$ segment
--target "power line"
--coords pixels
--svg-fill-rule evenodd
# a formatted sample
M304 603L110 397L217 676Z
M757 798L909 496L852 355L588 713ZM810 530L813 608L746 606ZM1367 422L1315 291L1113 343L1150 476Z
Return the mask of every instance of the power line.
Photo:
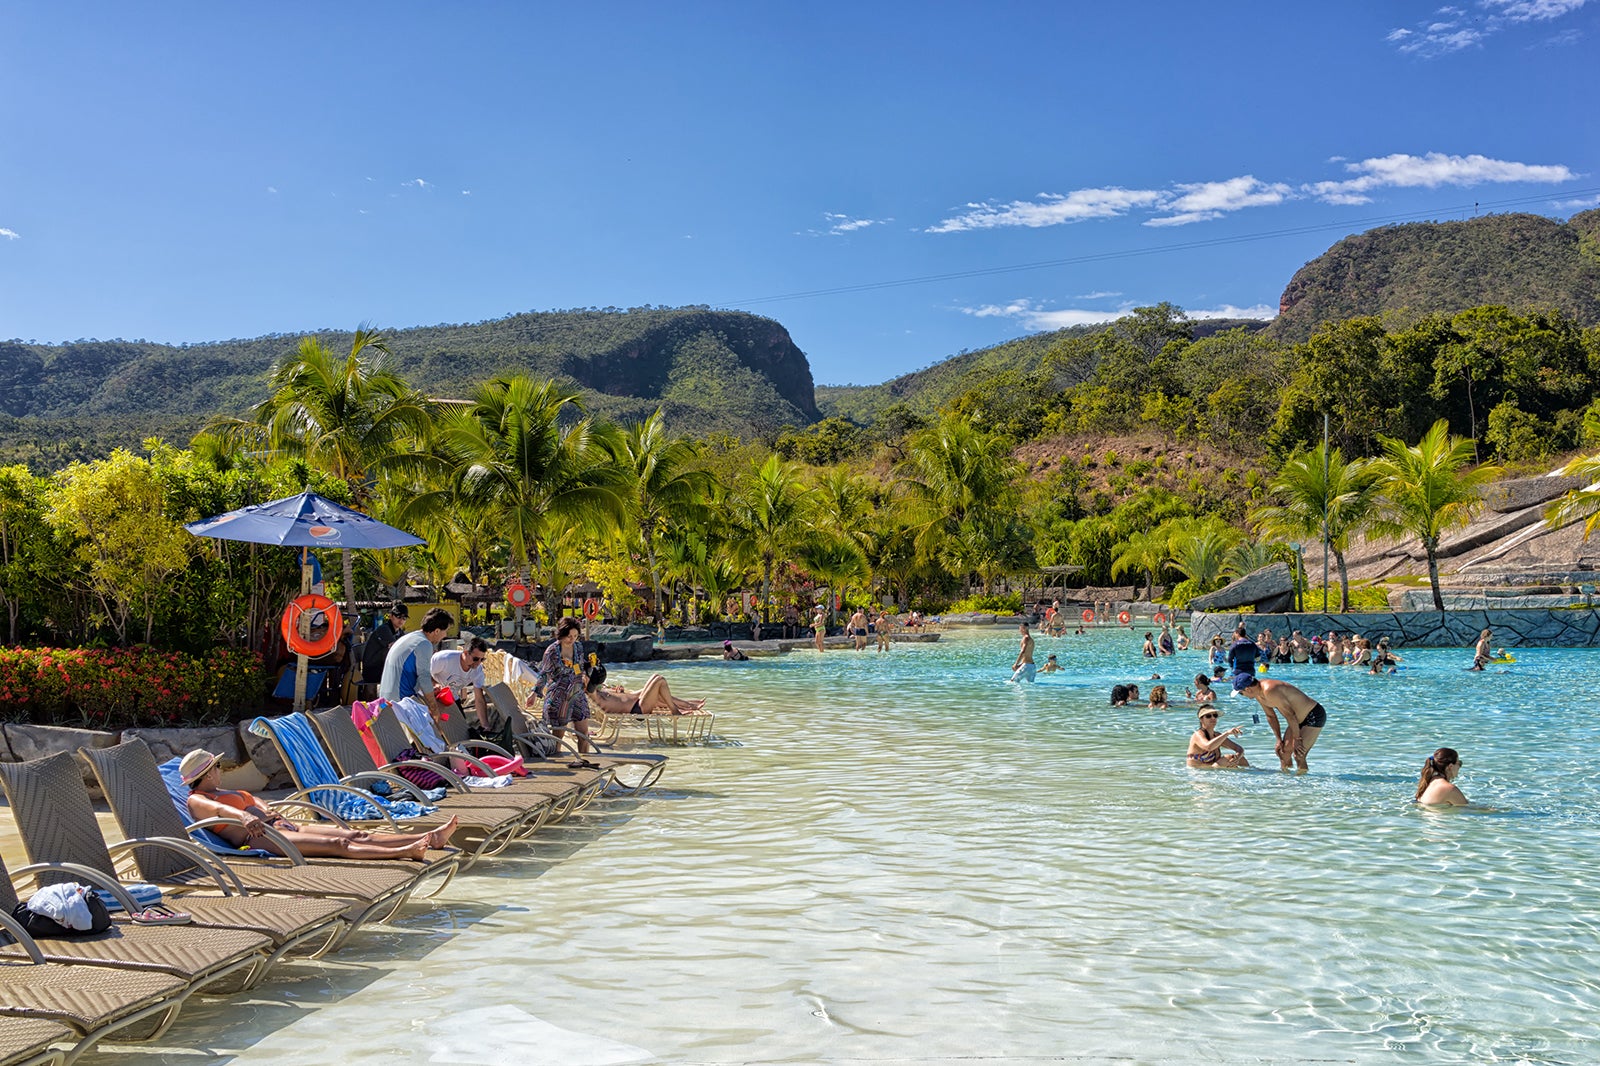
M815 289L730 301L719 306L736 306L797 300L991 276L1238 244L1362 226L1368 227L1469 210L1489 210L1550 200L1549 194L1493 201L1482 201L1445 208L1364 218L1163 245L1147 248L1117 250L1049 260ZM1575 197L1600 194L1600 186L1569 191L1568 195Z

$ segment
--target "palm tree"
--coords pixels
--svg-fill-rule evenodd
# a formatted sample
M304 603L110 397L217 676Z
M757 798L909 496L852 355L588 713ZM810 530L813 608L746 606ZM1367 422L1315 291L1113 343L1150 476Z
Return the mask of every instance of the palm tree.
M871 572L865 554L857 543L849 537L828 535L812 537L798 546L798 562L803 568L829 587L837 597L843 597L852 586L865 586L870 578Z
M223 418L213 421L204 431L237 450L261 450L304 460L309 466L333 474L350 486L356 507L364 508L372 493L374 469L406 443L426 435L431 419L431 404L400 375L385 366L390 353L385 339L365 326L354 332L348 352L336 356L315 337L303 338L294 353L280 360L269 379L270 396L254 408L250 419ZM354 606L353 554L347 549L341 552L344 596L347 614Z
M626 476L627 504L633 531L644 551L652 585L654 615L658 624L662 623L661 569L657 557L657 541L670 526L700 523L715 482L709 471L696 466L698 457L692 444L667 437L660 409L643 421L627 427L618 439L617 462Z
M1581 519L1585 522L1583 534L1586 542L1600 524L1600 454L1573 460L1562 469L1562 475L1583 478L1584 487L1570 491L1553 503L1546 511L1546 523L1554 529Z
M512 568L525 577L551 561L544 558L560 532L576 526L600 536L625 523L627 478L614 459L618 450L610 430L581 415L579 396L561 391L552 380L538 383L524 375L501 376L477 388L467 406L447 411L437 424L433 454L412 461L441 466L450 473L448 498L417 497L406 511L454 503L480 509L496 521L499 535L508 543ZM552 619L558 614L562 590L546 582L546 605Z
M782 461L775 453L734 482L727 501L733 532L732 548L741 561L759 566L762 577L761 603L764 613L771 598L772 572L779 558L792 556L811 535L814 505L813 492L801 478L797 466Z
M969 517L1014 512L1017 492L1014 479L1018 468L1003 438L981 432L968 419L949 417L913 437L905 462L898 467L900 490L905 494L909 513L918 526L918 554L929 560L948 554L944 549L960 538ZM963 575L970 595L971 570ZM968 546L956 549L956 555L969 555Z
M1125 573L1143 571L1146 576L1146 600L1153 600L1153 586L1155 574L1168 564L1170 553L1170 539L1168 533L1158 528L1134 533L1123 542L1117 555L1112 561L1110 572L1113 580Z
M1440 418L1413 447L1393 438L1379 436L1385 455L1374 464L1381 492L1377 517L1369 526L1378 535L1396 536L1408 534L1420 540L1426 554L1435 609L1445 610L1439 584L1437 554L1443 532L1466 525L1481 500L1483 489L1500 471L1487 463L1468 470L1474 454L1474 441L1449 435L1448 421Z
M1359 458L1345 461L1341 449L1319 446L1310 452L1292 456L1269 486L1269 496L1278 502L1256 509L1250 518L1258 533L1288 540L1322 538L1326 521L1327 544L1335 559L1340 583L1340 612L1350 611L1348 571L1345 558L1352 536L1364 529L1374 513L1377 502L1378 476L1371 462Z
M1262 540L1245 540L1235 544L1229 549L1221 571L1223 576L1231 578L1243 577L1278 561L1281 545Z
M1219 517L1213 516L1200 521L1179 519L1164 524L1157 532L1167 531L1168 539L1169 563L1193 583L1198 594L1212 591L1219 585L1230 554L1236 545L1239 534Z

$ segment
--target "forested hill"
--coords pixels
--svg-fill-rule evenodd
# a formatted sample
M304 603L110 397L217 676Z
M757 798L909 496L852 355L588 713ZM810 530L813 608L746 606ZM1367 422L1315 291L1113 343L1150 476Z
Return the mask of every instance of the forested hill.
M474 324L429 326L387 332L393 365L430 396L461 397L475 384L504 371L521 370L581 387L592 410L618 421L641 419L660 406L674 432L693 434L719 431L742 435L772 433L786 425L807 425L818 418L808 360L779 322L754 315L697 308L605 309L522 314ZM57 346L0 341L0 459L19 458L44 467L103 454L111 446L135 444L146 433L160 433L181 443L214 414L241 413L266 396L266 378L276 360L299 344L302 333L176 347L140 341L83 341ZM349 348L350 333L314 332L334 352Z
M1501 214L1454 222L1407 224L1383 227L1345 238L1295 273L1281 296L1279 316L1270 328L1281 340L1304 341L1320 323L1405 309L1416 313L1453 312L1484 304L1504 305L1514 310L1556 309L1586 326L1600 324L1600 209L1573 215L1566 223L1532 214Z
M825 385L815 388L817 403L824 415L847 419L858 424L874 423L885 410L902 404L909 413L926 418L974 388L989 386L1000 380L1045 376L1057 380L1059 388L1085 379L1094 368L1092 350L1064 343L1089 338L1106 330L1106 324L1091 324L1034 334L985 348L961 353L875 386ZM1258 329L1266 324L1260 320L1202 319L1189 322L1190 337L1197 340L1231 328Z

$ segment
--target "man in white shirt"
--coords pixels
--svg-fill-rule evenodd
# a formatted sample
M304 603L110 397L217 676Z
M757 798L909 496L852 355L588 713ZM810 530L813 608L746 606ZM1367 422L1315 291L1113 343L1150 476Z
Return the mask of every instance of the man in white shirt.
M436 720L443 708L434 695L431 670L431 655L443 640L454 620L449 611L435 607L426 614L417 633L406 633L395 640L386 657L379 692L380 697L395 704L409 698L419 700Z
M437 651L431 656L430 667L433 684L451 688L460 707L466 689L472 689L473 706L480 728L489 732L490 726L485 690L485 678L482 664L488 651L488 644L482 637L473 636L458 650Z

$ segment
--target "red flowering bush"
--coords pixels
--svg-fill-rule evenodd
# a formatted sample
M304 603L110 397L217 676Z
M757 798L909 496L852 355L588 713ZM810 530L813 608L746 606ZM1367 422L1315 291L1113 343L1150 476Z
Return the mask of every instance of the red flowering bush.
M119 649L24 649L0 647L0 717L46 724L75 725L111 731L132 726L154 727L204 725L229 721L236 712L254 709L262 698L264 681L259 655L244 649L216 649L200 657L143 647Z

